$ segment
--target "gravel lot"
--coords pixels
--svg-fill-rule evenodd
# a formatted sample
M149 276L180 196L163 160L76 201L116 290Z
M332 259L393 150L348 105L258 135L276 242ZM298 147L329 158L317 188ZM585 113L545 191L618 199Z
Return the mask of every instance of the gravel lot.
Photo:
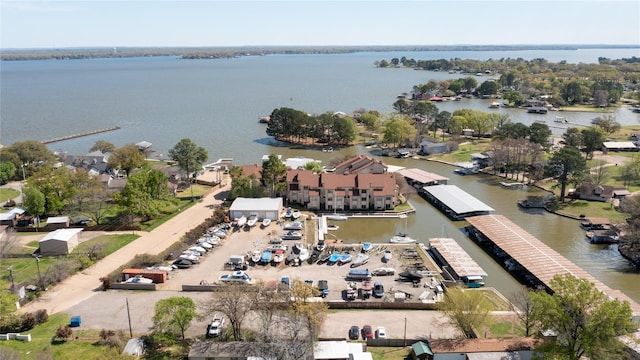
M160 284L156 292L140 291L110 291L97 293L90 299L72 307L68 312L72 315L82 315L83 327L129 330L126 305L128 300L131 317L131 325L134 332L146 332L151 325L155 302L161 299L173 296L189 296L198 304L206 301L214 294L207 292L180 292L183 284L197 285L203 280L211 283L216 282L219 276L231 272L224 267L231 255L244 255L255 249L261 250L268 246L269 239L283 231L279 225L274 223L265 230L257 226L248 231L238 231L225 238L221 244L202 258L201 263L188 269L174 270L165 284ZM419 336L438 338L448 338L455 337L455 330L444 324L444 320L440 313L435 311L377 310L347 310L343 311L331 311L319 336L324 337L346 336L348 328L353 325L385 326L391 338L403 338L406 320L407 338ZM305 264L295 267L282 264L278 266L248 265L247 273L256 280L279 280L281 276L288 276L292 279L311 280L316 284L319 279L328 280L330 291L327 301L342 301L343 292L347 284L345 277L350 269L349 265ZM358 268L394 267L398 273L407 265L421 261L415 258L401 259L407 245L380 245L393 249L393 259L388 263L382 263L382 254L372 250L369 263ZM382 281L387 292L383 299L369 299L365 301L393 301L393 291L402 291L417 297L426 289L414 288L411 283L396 281L397 276L374 277L374 281ZM194 321L188 332L189 337L204 334L209 316L202 320ZM304 243L309 247L315 242L313 231L315 221L306 221L307 227ZM328 243L328 247L350 249L353 256L359 251L361 245L333 244ZM283 241L291 248L296 241ZM251 324L251 319L246 323Z

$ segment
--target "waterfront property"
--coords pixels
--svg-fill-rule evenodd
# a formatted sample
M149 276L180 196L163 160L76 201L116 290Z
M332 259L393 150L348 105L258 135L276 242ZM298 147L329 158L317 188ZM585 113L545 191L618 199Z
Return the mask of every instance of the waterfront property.
M415 168L407 168L396 171L397 173L405 177L408 184L414 187L419 190L425 186L429 186L442 184L446 185L449 179L440 175L433 173L427 172L423 170Z
M236 198L229 209L230 216L232 219L236 218L240 218L243 216L248 217L255 214L257 218L262 219L268 218L273 221L278 220L283 204L283 198Z
M568 274L585 279L593 283L595 287L607 295L622 301L628 301L632 310L634 319L640 321L640 304L636 302L620 291L611 288L600 281L578 266L573 263L502 215L485 215L466 218L470 225L468 229L470 237L476 241L498 261L503 261L502 265L509 269L512 274L517 273L521 281L526 281L529 285L542 286L552 293L551 280L556 275Z
M429 238L430 247L429 252L443 270L443 276L455 281L460 281L471 288L476 288L484 285L484 280L488 275L455 240L451 238Z
M612 199L623 199L627 196L631 194L626 188L622 187L617 187L606 185L596 184L583 182L577 190L573 196L583 200L594 201L600 201L604 202L608 201Z
M484 215L491 213L495 210L477 199L455 185L436 185L423 187L420 193L430 202L444 213L450 218L457 221L469 216Z

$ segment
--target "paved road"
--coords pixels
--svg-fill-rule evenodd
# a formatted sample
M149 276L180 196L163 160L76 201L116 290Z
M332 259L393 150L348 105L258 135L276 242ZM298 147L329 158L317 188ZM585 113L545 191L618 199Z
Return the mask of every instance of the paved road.
M103 259L91 267L78 274L72 276L50 289L37 300L25 305L21 310L26 311L34 311L38 309L46 309L50 314L64 311L77 304L94 296L101 286L99 278L108 274L129 261L137 254L147 253L152 254L157 254L163 251L176 241L189 230L201 224L204 218L211 217L213 205L221 204L221 200L216 199L215 194L230 190L230 184L218 189L214 193L206 196L202 201L187 209L152 231L143 233L141 237Z

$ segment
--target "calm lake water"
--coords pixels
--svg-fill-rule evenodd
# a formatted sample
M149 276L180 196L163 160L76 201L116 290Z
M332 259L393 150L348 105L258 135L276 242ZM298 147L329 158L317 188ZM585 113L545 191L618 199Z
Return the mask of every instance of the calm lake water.
M352 147L332 153L275 146L257 119L283 105L312 113L340 111L349 112L362 108L390 112L397 95L411 90L414 85L429 81L456 78L462 75L404 69L378 69L373 66L374 61L404 56L416 59L462 58L485 59L515 58L594 63L601 56L612 58L640 56L639 49L591 49L574 51L448 52L389 52L321 55L277 55L211 60L183 60L170 57L12 62L2 62L0 70L0 143L5 145L28 139L42 140L119 125L122 130L51 144L51 150L63 149L72 154L85 153L100 138L119 146L144 140L152 142L157 154L164 154L182 138L190 138L208 150L211 161L224 157L234 158L236 164L259 163L263 154L281 154L285 157L303 156L319 159L326 163L337 157L359 154L376 155L363 147ZM531 187L526 191L502 188L497 179L487 176L456 176L449 166L421 160L382 158L388 164L418 168L450 177L450 181L489 205L612 288L620 289L640 302L640 278L613 247L589 245L578 222L543 212L524 212L517 207L516 201L539 192ZM406 220L407 232L422 241L432 237L454 237L489 274L487 283L508 295L518 286L514 279L462 233L463 222L452 222L418 196L409 200L417 211ZM350 242L370 241L385 242L405 222L397 220L352 219L342 224L336 235ZM440 110L452 111L461 107L507 113L512 120L530 124L542 116L551 126L556 115L566 116L571 122L588 125L595 115L588 113L550 113L546 115L533 115L514 109L488 110L489 100L464 100L438 104ZM637 124L640 116L623 107L612 113L621 124ZM560 135L565 129L552 128L555 134Z

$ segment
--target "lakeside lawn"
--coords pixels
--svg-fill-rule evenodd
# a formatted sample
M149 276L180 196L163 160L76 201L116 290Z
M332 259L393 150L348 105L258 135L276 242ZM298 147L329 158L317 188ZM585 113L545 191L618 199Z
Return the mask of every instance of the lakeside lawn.
M17 197L21 194L18 190L9 188L0 188L0 203L4 204L6 201Z

